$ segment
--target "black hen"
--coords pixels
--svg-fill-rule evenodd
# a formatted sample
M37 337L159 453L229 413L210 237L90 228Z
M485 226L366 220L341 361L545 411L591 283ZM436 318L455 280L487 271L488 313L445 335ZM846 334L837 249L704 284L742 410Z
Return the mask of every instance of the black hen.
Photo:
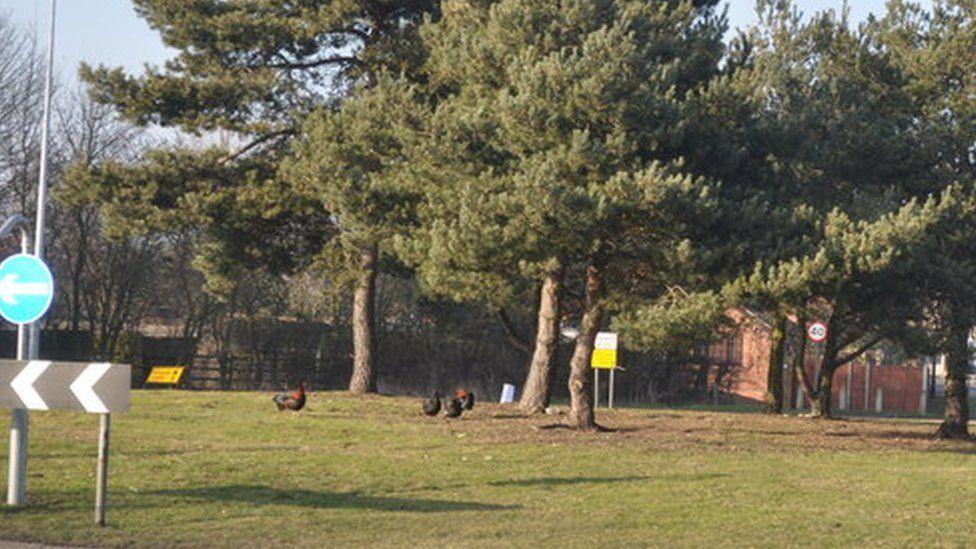
M431 397L422 403L422 409L424 414L428 416L435 416L441 411L441 405L440 394L438 391L434 391Z
M462 414L463 408L463 404L461 399L455 398L448 401L445 406L445 413L446 417L453 418L457 418Z
M461 400L463 409L465 410L469 410L473 409L475 402L475 397L473 393L465 389L458 389L455 394L455 398Z

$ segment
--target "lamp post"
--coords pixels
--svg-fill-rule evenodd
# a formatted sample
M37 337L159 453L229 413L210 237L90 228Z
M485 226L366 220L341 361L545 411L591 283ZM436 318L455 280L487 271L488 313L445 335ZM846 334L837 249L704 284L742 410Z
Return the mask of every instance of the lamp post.
M34 255L39 259L43 259L44 251L44 237L48 183L48 152L55 38L56 4L57 0L51 0L51 12L48 51L48 61L46 69L39 171L34 247ZM14 409L12 415L7 504L15 506L23 505L25 501L27 454L29 423L27 409ZM36 320L29 325L30 338L25 340L25 325L18 325L17 360L33 360L39 358L40 332L40 321ZM21 233L21 242L23 253L28 254L30 250L29 225L26 219L19 215L8 219L0 229L0 238L5 237L17 227Z
M46 208L48 185L48 145L49 141L51 101L55 38L56 6L57 0L51 0L51 13L48 50L48 61L46 69L42 132L36 215L35 238L35 256L43 261L45 248L45 230ZM39 356L40 334L40 321L34 321L30 327L30 347L29 355L33 360Z
M10 435L7 504L14 506L23 505L25 498L25 488L28 436L29 425L27 409L13 409L12 414L12 423ZM18 230L20 234L21 250L23 254L30 254L30 244L29 221L23 216L18 214L7 219L0 228L0 240L4 240ZM25 325L19 323L17 333L17 361L27 360L28 353L27 330Z

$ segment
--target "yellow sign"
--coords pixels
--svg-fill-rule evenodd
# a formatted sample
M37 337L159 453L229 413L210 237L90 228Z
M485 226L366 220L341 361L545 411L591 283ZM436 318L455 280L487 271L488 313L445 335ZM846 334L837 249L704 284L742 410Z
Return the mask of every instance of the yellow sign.
M591 364L592 368L603 369L614 369L617 365L617 350L613 349L594 349L591 360Z
M184 372L185 367L153 367L147 380L147 383L164 384L178 384Z
M591 359L591 367L597 369L615 369L617 366L617 334L610 332L601 332L597 335Z

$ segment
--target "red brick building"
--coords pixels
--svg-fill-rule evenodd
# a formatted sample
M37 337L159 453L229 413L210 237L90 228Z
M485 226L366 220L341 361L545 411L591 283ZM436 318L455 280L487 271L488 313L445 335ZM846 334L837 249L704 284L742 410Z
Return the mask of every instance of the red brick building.
M838 411L850 410L907 414L917 414L924 411L926 403L927 371L920 361L898 361L879 352L867 355L836 370L832 388L834 409ZM735 310L728 313L736 327L720 342L713 345L707 352L713 361L713 376L722 391L740 399L760 403L764 401L767 385L769 357L771 350L771 327L766 319L752 311ZM785 374L784 387L787 406L794 408L805 408L809 406L789 367ZM811 380L815 382L819 374L818 367L822 346L811 342L808 346L805 367Z

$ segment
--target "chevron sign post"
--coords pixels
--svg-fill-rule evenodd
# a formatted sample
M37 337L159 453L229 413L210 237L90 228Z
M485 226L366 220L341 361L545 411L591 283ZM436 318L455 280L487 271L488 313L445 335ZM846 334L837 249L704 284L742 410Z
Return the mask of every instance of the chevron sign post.
M44 410L66 410L101 414L124 412L129 409L130 387L130 366L117 364L38 361L20 361L0 360L0 407L13 409Z
M104 526L107 495L109 434L111 414L129 411L130 405L131 366L124 364L65 362L35 360L25 361L0 360L0 407L16 410L65 410L100 414L98 461L96 481L95 523ZM25 478L14 478L25 474L25 467L11 467L8 484L23 487ZM26 447L22 462L26 463Z

